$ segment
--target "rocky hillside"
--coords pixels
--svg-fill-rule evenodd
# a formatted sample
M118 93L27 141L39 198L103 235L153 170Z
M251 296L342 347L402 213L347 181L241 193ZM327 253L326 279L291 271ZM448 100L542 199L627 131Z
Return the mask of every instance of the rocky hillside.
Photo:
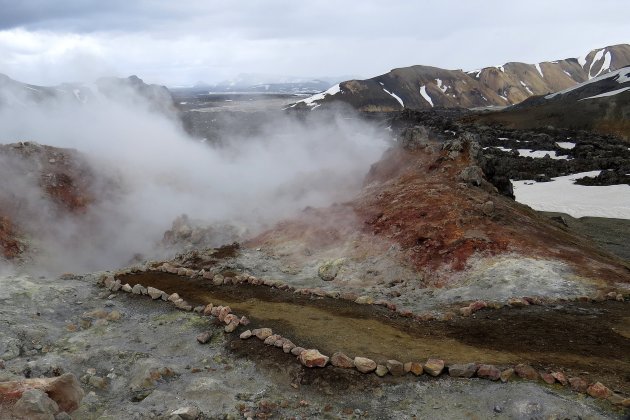
M93 172L81 155L74 150L56 148L29 142L22 142L0 146L0 174L2 181L0 188L0 258L11 259L19 258L29 251L31 243L52 227L46 226L44 222L52 220L62 221L65 216L82 213L97 199L92 192L92 185L97 181Z
M98 100L100 95L116 101L134 100L140 98L150 104L151 109L170 115L176 115L176 110L174 101L170 92L166 87L152 84L147 84L135 75L127 78L102 78L96 81L94 85L75 84L67 83L51 87L40 86L23 83L12 79L4 74L0 74L0 107L25 107L30 104L51 101L60 101L75 104L82 104Z
M630 44L621 44L591 51L583 57L531 64L516 62L470 71L444 69L421 65L395 69L385 74L367 80L349 80L334 86L327 91L298 102L293 107L313 110L320 105L336 101L344 102L361 111L372 112L385 112L399 110L403 108L424 109L435 107L463 107L467 108L495 106L507 106L519 103L532 96L546 94L563 90L611 71L630 65Z
M553 94L530 98L519 104L499 112L484 114L472 119L484 123L499 123L506 126L516 128L531 128L551 126L575 129L590 130L618 135L623 138L630 139L630 66L598 76L590 80Z

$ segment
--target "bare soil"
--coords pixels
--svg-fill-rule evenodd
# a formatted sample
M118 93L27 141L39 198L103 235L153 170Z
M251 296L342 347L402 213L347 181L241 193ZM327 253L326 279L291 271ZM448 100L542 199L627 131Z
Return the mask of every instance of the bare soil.
M469 318L456 317L449 321L417 321L402 317L382 307L357 304L343 300L306 297L268 287L244 285L212 286L210 281L202 279L191 279L163 273L146 273L122 277L123 283L152 286L169 293L176 292L190 303L229 305L235 313L246 315L252 320L252 328L265 326L305 347L315 347L328 354L340 350L351 356L367 356L379 361L395 358L404 361L441 357L449 363L466 362L492 363L497 365L530 364L540 370L562 370L570 376L581 376L592 381L600 381L615 390L626 394L630 393L630 315L627 302L608 301L596 303L565 303L554 306L533 306L479 311Z

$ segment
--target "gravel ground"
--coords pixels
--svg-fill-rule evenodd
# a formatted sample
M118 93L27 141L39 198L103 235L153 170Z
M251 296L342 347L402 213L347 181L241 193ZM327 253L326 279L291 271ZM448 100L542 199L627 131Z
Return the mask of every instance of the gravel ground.
M522 382L502 384L479 380L430 379L426 376L378 379L374 376L330 367L318 370L308 370L283 353L261 345L259 350L246 353L231 350L230 339L208 320L191 313L176 311L166 303L119 293L113 296L96 286L96 275L61 279L6 275L0 278L0 357L6 361L6 369L0 369L0 380L12 380L25 376L50 376L63 372L71 372L81 379L86 395L79 409L71 415L76 419L173 418L172 410L193 405L201 410L201 418L232 418L276 416L280 418L524 418L621 418L622 414L588 397L580 396L563 389ZM212 331L213 337L208 345L199 345L194 338L201 331Z

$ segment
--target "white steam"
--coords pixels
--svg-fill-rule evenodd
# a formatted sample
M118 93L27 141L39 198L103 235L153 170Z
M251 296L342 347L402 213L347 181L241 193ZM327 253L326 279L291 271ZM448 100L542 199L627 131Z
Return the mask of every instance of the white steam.
M260 129L261 135L249 139L221 138L221 147L209 146L187 136L174 119L154 111L128 90L123 98L120 92L116 100L96 96L83 105L72 100L54 101L0 108L0 143L27 141L58 147L75 148L84 154L102 182L93 193L97 200L85 215L62 215L53 211L36 186L36 180L11 179L9 167L5 165L1 181L3 189L19 195L27 209L17 221L20 226L28 226L29 235L39 238L40 264L49 270L61 271L107 269L126 264L136 252L149 257L156 256L156 245L175 218L182 214L210 223L229 222L246 229L252 234L308 206L324 206L336 201L347 200L358 190L370 164L376 161L387 146L386 132L358 119L323 113L313 113L306 120L279 114ZM120 188L113 191L106 179L113 179Z

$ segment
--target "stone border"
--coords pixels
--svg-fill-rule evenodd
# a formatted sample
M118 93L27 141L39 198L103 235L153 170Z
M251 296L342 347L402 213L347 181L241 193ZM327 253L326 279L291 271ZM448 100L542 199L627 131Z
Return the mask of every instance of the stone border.
M350 292L328 291L317 288L298 288L278 280L266 280L244 273L231 277L227 277L204 270L197 270L181 267L177 267L167 262L157 263L131 267L114 272L114 276L121 276L147 272L163 272L193 279L201 277L212 282L216 286L231 284L235 285L244 284L259 286L274 287L280 290L311 297L323 297L351 301L358 304L382 306L402 317L409 318L419 321L448 321L457 316L468 317L482 309L518 308L533 305L542 306L570 302L583 302L588 303L612 300L623 302L630 299L630 292L625 294L612 290L608 291L600 290L592 296L574 296L566 298L551 298L535 296L513 297L504 302L478 300L472 302L467 306L459 307L457 312L453 311L442 312L436 311L429 311L421 313L415 313L407 309L398 308L395 303L382 299L376 300L367 295L359 295Z
M403 376L409 373L419 377L425 373L433 377L445 375L455 378L477 378L495 381L508 382L514 375L523 380L542 381L549 385L569 386L573 391L589 395L594 398L606 400L615 405L630 409L630 398L615 393L600 382L590 383L580 377L567 377L562 371L540 372L528 365L522 364L500 368L494 365L473 363L447 365L443 359L431 358L424 363L416 361L402 362L391 359L382 364L368 358L359 356L352 358L339 351L330 356L324 355L316 349L307 349L295 344L289 339L273 332L272 328L258 328L243 331L239 336L243 341L255 336L266 345L281 348L284 353L291 354L304 366L310 368L323 368L329 364L337 368L354 369L365 374L375 373L379 378L389 374L393 376ZM230 306L215 306L211 303L193 308L176 293L170 295L158 289L151 287L146 288L139 284L132 285L122 283L111 274L105 274L98 280L98 284L113 292L121 291L141 296L148 296L155 300L170 302L178 309L185 311L192 311L202 316L216 317L219 321L225 324L224 332L229 334L235 331L240 325L247 326L251 322L244 316L240 317L232 313ZM278 282L263 281L252 276L242 276L231 280L232 284L246 283L273 287L278 287ZM207 343L212 335L209 331L198 334L196 340L201 344ZM472 312L488 307L478 300L467 307ZM218 275L212 278L214 285L227 284L222 276ZM200 274L189 269L178 269L193 271L193 276L186 272L177 275L187 275L193 279ZM291 286L281 284L279 288L287 291ZM116 275L127 275L133 272L116 272Z

